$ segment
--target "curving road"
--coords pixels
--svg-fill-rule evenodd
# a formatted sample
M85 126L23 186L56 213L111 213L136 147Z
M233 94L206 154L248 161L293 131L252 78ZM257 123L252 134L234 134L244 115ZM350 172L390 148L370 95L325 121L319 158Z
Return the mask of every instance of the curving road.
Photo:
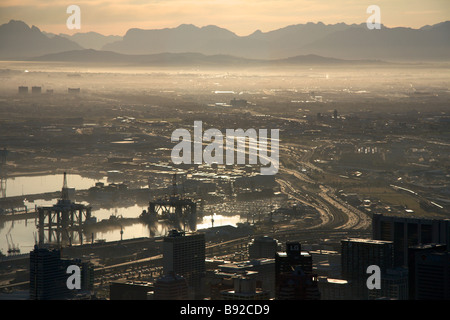
M281 192L286 194L297 201L313 207L320 213L320 222L310 228L318 229L329 228L337 230L368 230L371 226L371 219L368 215L338 198L330 187L319 185L320 191L316 193L308 191L308 199L304 195L306 192L305 184L317 185L317 183L304 174L292 169L281 168L280 172L281 176L275 180L280 186ZM302 185L301 189L297 188L298 185Z

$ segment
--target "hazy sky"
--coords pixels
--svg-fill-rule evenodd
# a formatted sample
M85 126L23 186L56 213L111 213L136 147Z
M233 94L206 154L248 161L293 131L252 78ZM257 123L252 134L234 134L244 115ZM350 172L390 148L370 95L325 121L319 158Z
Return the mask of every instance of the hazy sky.
M68 1L58 0L0 0L0 24L6 23L11 19L23 21L30 25L34 25L44 31L56 33L69 33L94 31L107 35L124 35L129 28L156 29L177 26L184 23L193 24L197 26L214 25L229 29L239 35L247 35L258 29L264 32L295 24L320 21L326 24L332 24L340 22L351 23L365 23L370 14L366 13L368 5L378 5L381 10L381 23L389 27L402 26L416 28L429 24L450 20L450 0L308 0L72 0ZM81 30L68 30L65 22L69 16L66 12L68 5L78 5L81 9Z

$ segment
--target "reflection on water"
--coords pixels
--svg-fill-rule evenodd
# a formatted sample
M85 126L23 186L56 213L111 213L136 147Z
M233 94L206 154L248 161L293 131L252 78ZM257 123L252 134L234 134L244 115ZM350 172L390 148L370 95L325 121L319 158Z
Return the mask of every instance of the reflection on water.
M125 239L130 239L144 237L150 237L150 232L148 226L144 224L140 223L122 227L123 234L120 233L121 229L119 228L114 229L104 230L97 232L94 237L96 240L101 239L108 241L114 241L121 240L121 235Z
M0 224L0 252L6 255L9 248L16 246L20 249L21 253L26 253L32 250L32 248L35 242L34 238L35 234L37 238L37 230L35 224L35 219L31 219L27 220L5 221Z
M58 175L29 176L15 177L9 177L6 182L7 183L6 194L7 197L31 194L38 194L48 192L53 192L61 190L63 183L63 173ZM95 185L96 182L101 182L106 183L107 181L106 177L99 179L92 179L73 174L67 174L68 188L75 188L79 190L87 189Z
M37 218L34 217L27 220L3 221L0 220L0 252L6 255L9 249L13 247L19 248L21 253L27 253L32 250L38 235L37 222ZM144 237L164 236L173 226L164 221L160 221L152 225L133 221L132 223L121 226L118 225L100 229L96 229L93 236L95 240L116 241L122 239L130 239ZM7 184L7 196L16 196L41 193L46 192L53 192L61 190L63 182L63 174L58 175L51 175L24 177L9 178ZM98 222L108 219L112 216L127 218L138 218L144 209L147 209L147 205L143 206L136 204L130 206L111 208L106 209L93 207L91 213L93 217L96 217ZM218 214L205 215L202 220L197 222L197 230L208 228L215 226L230 225L234 226L243 221L239 215L230 216L226 216ZM99 179L86 178L79 175L69 174L67 176L68 187L80 190L89 188L95 185L96 181L106 183L106 177ZM44 206L52 206L57 203L58 199L45 200L39 199L32 202L25 199L24 204L27 208L29 212L34 212L35 207ZM92 234L85 234L83 237L83 243L92 242ZM79 235L74 232L72 236L73 244L80 243ZM89 203L81 202L82 204L89 205ZM77 202L75 198L71 200Z
M34 218L26 220L6 221L0 222L0 249L2 253L6 255L12 240L15 246L18 246L22 253L27 253L31 251L37 237L37 219ZM164 236L173 227L164 221L160 221L152 225L148 225L140 222L122 226L123 235L121 235L121 226L114 226L97 230L94 234L94 240L98 240L103 239L107 241L116 241L122 238L123 240L144 237L149 237ZM122 215L125 218L137 218L145 207L135 205L131 207L107 209L97 209L92 211L92 215L96 217L98 222L104 219L108 219L112 215L118 216ZM215 214L204 216L202 220L197 223L197 229L204 229L213 226L231 225L235 226L240 222L245 222L239 215L229 216ZM50 206L56 203L57 199L48 201L40 200L33 203L27 203L34 208L34 204L41 206ZM83 243L90 243L92 240L92 235L83 235ZM73 240L74 244L79 243L79 238L76 234Z
M241 223L245 221L238 215L230 216L226 216L214 214L215 215L208 215L203 217L203 221L202 222L197 224L197 229L203 229L218 226L229 225L236 226L238 222L239 223Z
M104 209L105 208L96 209L92 209L91 213L93 217L94 215L97 219L97 221L101 221L103 219L107 219L112 215L114 215L118 217L121 216L124 218L135 218L139 216L142 212L143 210L147 210L147 206L140 206L136 204L134 206L124 207L120 207Z

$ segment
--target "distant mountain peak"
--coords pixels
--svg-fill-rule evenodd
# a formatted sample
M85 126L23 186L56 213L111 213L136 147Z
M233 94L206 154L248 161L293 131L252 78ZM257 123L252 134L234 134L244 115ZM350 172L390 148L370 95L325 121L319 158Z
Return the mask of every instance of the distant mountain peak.
M7 23L4 25L9 25L24 26L28 28L30 27L24 22L20 20L16 20L12 19Z
M41 32L41 30L37 27L33 25L32 24L31 30L35 32Z
M60 52L69 50L82 49L82 47L71 41L58 36L50 37L41 32L39 28L35 26L29 27L25 22L18 20L10 20L9 22L0 26L0 43L2 44L0 47L0 57L4 59L19 59L35 55Z
M249 35L252 36L259 36L263 34L263 32L259 29L255 30L252 34Z
M30 28L25 22L18 20L11 20L7 23L0 26L8 30L26 31L30 30Z
M187 30L197 30L200 28L192 24L181 24L176 28L174 29Z

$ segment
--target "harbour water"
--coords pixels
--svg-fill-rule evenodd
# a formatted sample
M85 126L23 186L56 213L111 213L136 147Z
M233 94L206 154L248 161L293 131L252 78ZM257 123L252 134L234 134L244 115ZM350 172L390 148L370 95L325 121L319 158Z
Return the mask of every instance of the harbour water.
M58 191L62 189L63 178L63 174L55 174L51 175L27 176L12 177L8 177L6 184L6 197L27 195ZM106 177L99 179L93 179L74 174L67 174L68 186L78 190L87 189L95 185L96 182L101 182L106 183L107 179Z
M0 252L6 255L9 249L14 247L20 249L20 253L26 253L32 250L37 238L37 219L33 217L28 219L5 221L0 220ZM161 222L156 223L152 226L139 222L116 227L97 229L93 238L97 240L114 241L122 239L128 239L144 237L161 236L165 235L171 227ZM19 177L12 179L8 179L8 191L7 196L15 196L60 191L62 186L63 175L45 175L41 176ZM103 208L92 208L91 215L99 221L108 219L112 216L127 218L137 218L141 214L143 210L147 210L147 205L142 206L136 204L123 207ZM230 216L226 216L218 214L207 214L197 225L197 229L202 229L214 226L230 225L235 226L240 222L244 222L239 215ZM93 179L82 177L78 175L67 175L68 186L77 190L89 189L97 182L101 182L106 183L106 177L102 179ZM24 203L29 212L34 212L35 207L44 206L51 206L56 203L58 199L48 200L39 199L32 202L25 200ZM92 236L87 236L82 241L87 242L92 241ZM89 203L76 201L74 198L75 202L89 205Z

